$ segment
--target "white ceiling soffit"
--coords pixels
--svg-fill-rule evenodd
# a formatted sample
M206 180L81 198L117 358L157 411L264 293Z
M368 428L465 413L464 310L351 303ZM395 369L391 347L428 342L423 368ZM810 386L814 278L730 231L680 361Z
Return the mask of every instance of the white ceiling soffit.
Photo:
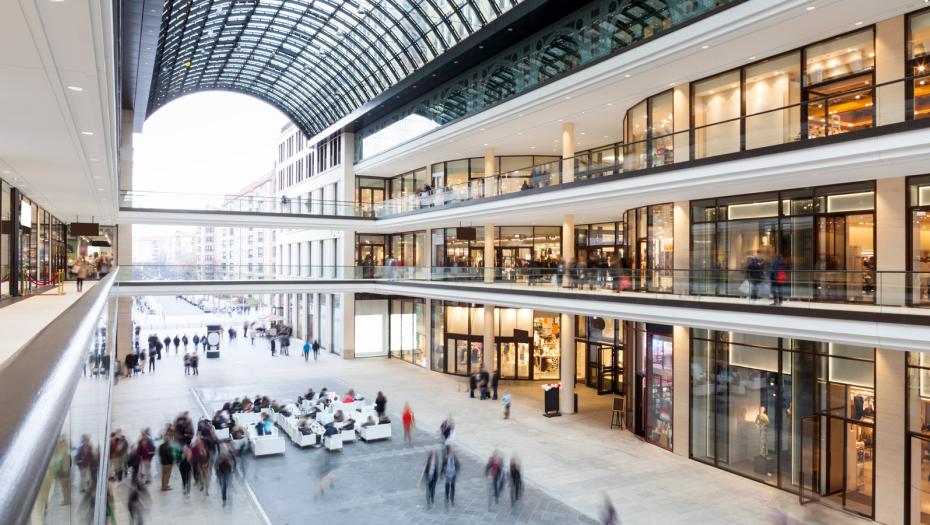
M116 217L116 143L117 125L113 44L113 3L105 0L8 0L0 3L0 123L0 176L63 221L88 221L93 217L99 222L112 222Z
M445 160L483 156L486 148L494 148L496 155L561 155L561 129L563 121L575 123L575 151L621 141L623 117L627 109L649 96L721 72L928 6L921 0L826 0L804 1L753 0L733 7L715 15L491 108L476 115L446 126L356 164L356 174L388 177Z

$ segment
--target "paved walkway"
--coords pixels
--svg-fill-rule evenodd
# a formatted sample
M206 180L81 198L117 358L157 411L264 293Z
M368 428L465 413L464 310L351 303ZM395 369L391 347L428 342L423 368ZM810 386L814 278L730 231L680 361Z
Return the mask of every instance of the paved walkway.
M0 333L4 334L0 341L0 366L40 331L82 296L75 290L76 283L68 280L65 284L65 294L59 296L50 291L48 295L39 295L25 298L0 309ZM84 292L89 291L98 281L84 281Z
M408 522L484 523L483 517L470 512L427 511L409 504L417 498L413 477L442 419L452 413L457 424L455 442L468 460L469 470L478 468L496 447L508 457L515 451L522 461L529 491L539 506L557 508L559 517L597 518L605 493L616 505L624 524L805 523L839 525L868 522L818 505L799 506L796 496L674 454L645 443L628 432L609 429L609 400L579 386L581 413L557 418L541 417L541 389L536 385L508 385L514 396L512 419L502 420L499 403L469 399L463 379L431 372L400 361L381 358L350 360L323 354L319 362L306 363L296 349L289 357L271 357L265 343L259 341L254 348L242 339L232 348L225 341L221 360L201 360L200 376L184 376L181 356L165 355L155 373L119 382L115 395L114 424L134 437L142 426L161 427L181 410L200 411L194 391L210 405L227 397L265 393L270 396L293 397L311 386L350 386L369 396L382 389L388 399L388 412L397 415L406 400L414 407L418 422L417 452L403 451L399 429L390 443L370 444L373 455L365 455L364 444L349 444L339 457L344 462L345 482L330 496L315 500L309 485L318 473L313 462L299 463L301 456L321 457L322 450L298 450L290 446L282 458L259 458L246 467L248 484L257 496L257 506L249 500L247 487L241 480L234 484L233 506L222 508L215 493L209 498L194 493L188 501L176 490L165 494L154 490L151 523L169 523L178 517L220 519L225 523L262 523L263 512L274 523L294 523L281 506L295 509L309 520L318 512L355 522L357 516L398 516ZM477 481L468 491L481 501L464 507L484 508L486 493ZM504 512L492 522L522 522ZM174 298L158 298L167 304Z

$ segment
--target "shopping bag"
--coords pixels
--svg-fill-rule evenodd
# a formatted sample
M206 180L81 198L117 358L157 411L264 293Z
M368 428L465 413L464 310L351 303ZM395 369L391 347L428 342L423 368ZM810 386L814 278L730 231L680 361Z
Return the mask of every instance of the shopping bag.
M751 285L749 281L748 280L744 280L740 285L738 289L739 293L744 296L746 296L750 295L751 291Z

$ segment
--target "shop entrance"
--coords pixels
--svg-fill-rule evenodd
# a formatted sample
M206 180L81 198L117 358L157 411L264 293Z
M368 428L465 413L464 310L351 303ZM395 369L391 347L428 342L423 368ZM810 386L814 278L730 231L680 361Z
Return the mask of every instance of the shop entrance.
M517 342L512 338L498 338L498 355L499 371L502 378L509 379L531 379L531 346L529 342Z
M622 348L615 347L611 345L592 343L589 351L593 352L596 360L596 390L599 395L615 394L620 395L624 393L624 381L623 352Z
M508 269L510 268L521 267L531 259L532 255L532 247L495 247L498 267Z
M379 266L383 265L385 253L385 245L381 242L359 244L357 257L360 264L364 266L368 264Z
M447 372L453 373L459 375L468 375L478 372L483 361L483 343L481 337L469 336L460 336L451 336L446 338L446 349L452 350L454 358L452 362L448 366Z
M362 187L358 189L359 203L364 213L373 216L375 211L379 208L385 197L385 190L382 188L376 188Z
M801 421L801 484L798 497L801 503L820 502L844 510L868 516L872 516L873 488L873 426L830 414L805 416ZM835 409L845 411L846 406L839 406Z

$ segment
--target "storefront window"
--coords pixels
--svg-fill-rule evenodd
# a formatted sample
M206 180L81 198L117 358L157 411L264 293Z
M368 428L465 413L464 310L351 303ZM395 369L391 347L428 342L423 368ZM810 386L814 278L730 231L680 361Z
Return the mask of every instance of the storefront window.
M558 379L560 375L560 313L534 312L533 323L533 378L537 380L547 380Z
M922 352L909 352L907 359L907 437L906 449L910 475L907 494L909 523L913 525L924 525L930 523L930 354Z
M11 190L9 185L0 179L0 217L0 297L10 296L10 235L12 231L11 212Z
M698 159L722 154L740 151L740 123L741 105L740 72L736 70L707 79L692 84L693 138L694 158Z
M930 64L927 59L930 49L930 11L925 10L908 16L908 75L915 77L908 86L909 94L908 98L911 103L909 116L914 119L921 119L930 117Z
M910 222L909 257L908 262L909 280L909 304L922 305L930 304L930 176L911 177L908 181L908 213Z
M499 373L503 379L530 379L531 357L531 347L534 343L534 313L532 309L518 308L495 308L495 332L498 348Z
M649 103L650 148L651 166L660 166L674 163L674 141L673 92L671 90L650 98Z
M807 137L812 138L839 134L871 127L873 122L873 95L874 81L873 74L875 53L872 28L806 47L806 67L805 97L808 102Z
M484 315L482 307L450 303L445 303L445 333L442 338L445 342L446 358L446 372L461 375L468 375L478 371L483 363L483 327Z
M874 302L874 182L730 197L692 202L692 268L700 270L691 286L691 292L734 296L743 294L739 289L749 277L747 270L751 258L758 258L765 269L777 262L787 268L784 292L789 299L860 302ZM764 271L763 279L757 285L757 297L768 298L771 294L771 274Z
M674 251L674 208L673 204L649 206L649 226L648 231L649 255L648 267L651 271L650 282L650 291L672 292L673 287Z
M576 316L576 347L580 348L577 365L582 368L582 372L578 374L588 386L596 389L598 394L607 394L626 395L626 385L622 322L618 320L600 317Z
M430 315L431 343L430 368L435 371L446 372L445 345L445 322L444 307L442 301L434 300L430 302Z
M770 59L744 68L745 119L745 149L750 149L798 141L801 137L801 109L799 105L801 96L801 69L799 52Z
M669 332L647 329L645 350L645 405L644 409L645 417L645 438L649 442L668 449L672 449L673 407L673 341L671 335L671 327L667 327Z
M695 459L792 492L802 490L804 495L867 516L872 515L873 463L876 409L874 385L874 349L854 346L693 329L691 333L691 455Z
M624 153L623 158L625 171L632 171L644 169L648 166L647 151L648 122L647 101L643 101L627 111L624 120Z
M389 299L384 297L364 294L356 294L355 301L355 356L360 357L385 356L389 355ZM337 306L334 300L334 311L336 317L341 317L341 312L335 310ZM334 293L333 298L338 297Z
M425 366L426 338L424 312L424 300L419 298L411 298L395 297L390 299L390 356L421 366Z

